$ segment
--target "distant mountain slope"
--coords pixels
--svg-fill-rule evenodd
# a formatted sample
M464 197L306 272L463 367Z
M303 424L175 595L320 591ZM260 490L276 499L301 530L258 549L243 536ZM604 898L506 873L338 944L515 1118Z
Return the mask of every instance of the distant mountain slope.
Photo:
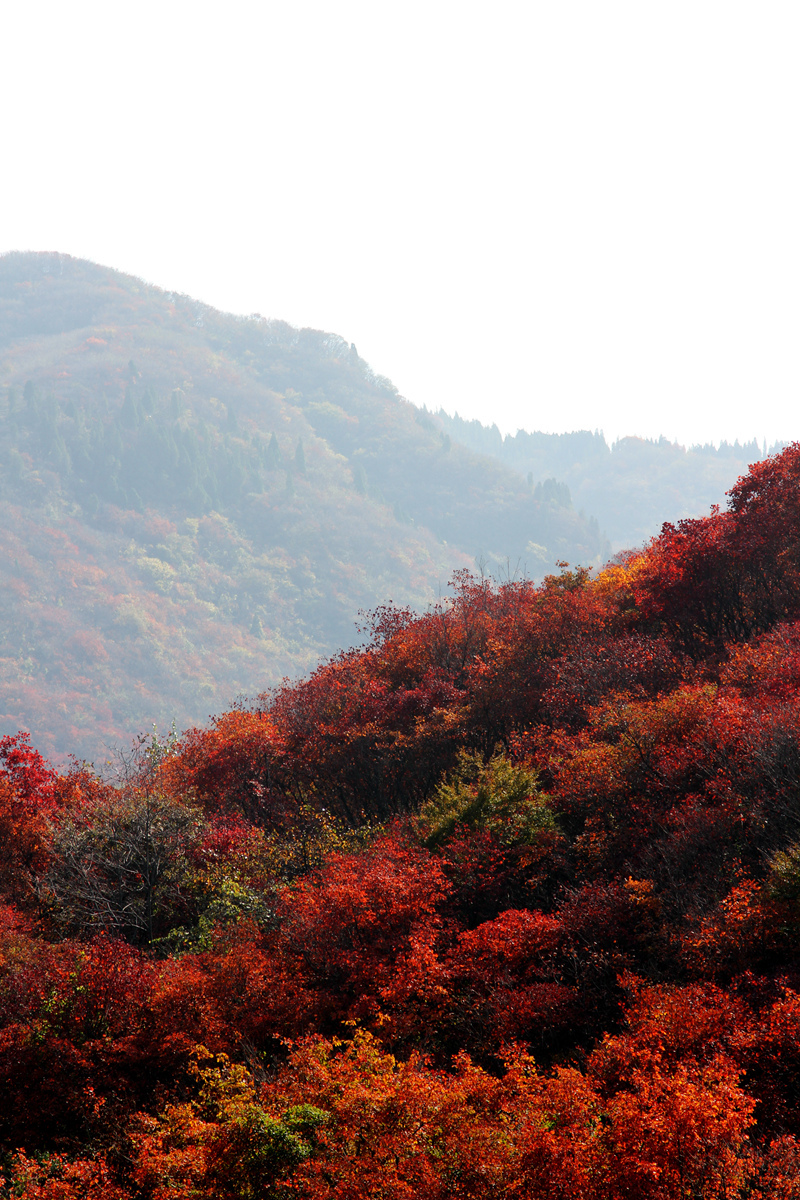
M91 758L153 721L194 724L241 693L257 693L351 642L358 611L388 600L421 608L441 593L451 572L483 560L540 576L559 559L600 565L609 550L595 523L573 512L566 493L536 496L518 472L453 442L434 421L404 400L339 337L261 319L233 317L103 267L55 254L11 254L0 258L0 733L29 727L42 750L58 758L68 750Z
M447 435L529 477L534 485L552 476L568 485L575 506L593 514L616 550L638 546L659 532L662 524L706 513L713 504L725 506L725 494L754 462L781 449L784 443L762 448L755 442L685 447L662 438L653 440L627 436L609 445L601 433L588 431L560 434L522 431L504 438L497 427L438 411L434 418Z

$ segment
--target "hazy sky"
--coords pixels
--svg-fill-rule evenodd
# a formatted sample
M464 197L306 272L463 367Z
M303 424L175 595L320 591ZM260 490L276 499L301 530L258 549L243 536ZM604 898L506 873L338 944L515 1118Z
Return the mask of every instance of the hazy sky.
M602 428L608 436L663 433L682 441L800 437L800 6L795 3L551 1L515 3L318 0L99 2L2 4L0 249L52 249L110 264L229 311L254 312L338 332L411 400L515 428Z

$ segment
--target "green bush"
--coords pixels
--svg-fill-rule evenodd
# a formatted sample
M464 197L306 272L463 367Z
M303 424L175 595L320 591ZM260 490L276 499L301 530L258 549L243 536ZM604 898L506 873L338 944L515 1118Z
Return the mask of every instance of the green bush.
M497 753L486 763L481 756L461 751L455 769L443 780L423 807L420 816L421 832L429 849L438 846L450 839L458 826L490 830L508 844L533 842L542 831L556 830L555 818L549 807L547 795L540 791L536 774L521 765L516 765L501 753Z

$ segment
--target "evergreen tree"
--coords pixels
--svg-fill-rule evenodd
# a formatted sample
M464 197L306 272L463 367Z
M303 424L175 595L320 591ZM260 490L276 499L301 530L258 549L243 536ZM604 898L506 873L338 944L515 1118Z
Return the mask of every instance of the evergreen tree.
M266 452L266 459L265 464L268 469L276 469L280 466L282 459L281 452L275 432L273 432Z
M301 437L298 442L294 458L296 470L301 474L305 476L306 474L306 464L302 439Z

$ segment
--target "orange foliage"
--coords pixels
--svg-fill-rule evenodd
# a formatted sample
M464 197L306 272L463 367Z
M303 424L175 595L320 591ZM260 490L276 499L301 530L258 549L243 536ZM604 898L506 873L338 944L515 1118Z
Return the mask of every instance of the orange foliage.
M57 776L22 735L0 743L0 1083L6 1100L0 1122L9 1189L20 1196L169 1200L306 1196L307 1200L405 1199L720 1200L797 1200L800 1189L800 802L800 552L797 540L800 445L736 485L728 512L666 528L650 546L592 579L580 569L551 577L540 587L458 577L453 599L422 617L388 607L374 613L368 646L323 664L309 678L186 734L177 747L152 747L150 766L124 787L194 815L171 864L183 902L160 916L166 933L143 953L108 939L69 940L43 901L61 846L52 829L60 820L84 831L120 793L84 766Z

